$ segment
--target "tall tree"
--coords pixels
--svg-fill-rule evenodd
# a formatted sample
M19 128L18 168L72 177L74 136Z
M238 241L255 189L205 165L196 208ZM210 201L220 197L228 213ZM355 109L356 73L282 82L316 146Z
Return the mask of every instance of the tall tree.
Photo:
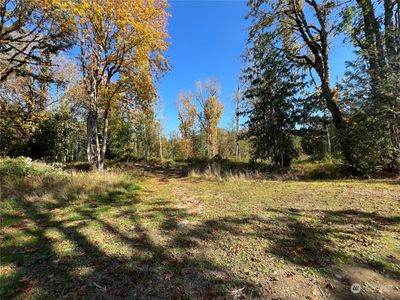
M180 140L181 154L185 158L193 157L194 153L193 145L195 132L195 125L197 113L197 109L194 102L194 98L192 93L187 93L181 92L178 96L177 102L178 110L178 118L180 122L179 127L182 139Z
M359 164L362 169L370 171L376 168L390 169L395 172L400 172L400 92L398 88L400 81L400 1L386 0L382 1L364 0L356 0L342 13L343 19L342 25L356 48L357 60L349 64L346 81L346 93L343 97L347 103L352 103L356 110L352 109L353 117L353 138L358 144L354 146L355 154L359 159ZM366 136L362 134L365 130L370 133ZM359 136L364 136L360 140Z
M217 79L210 79L205 82L204 87L201 81L198 81L196 84L197 91L196 98L200 106L200 111L197 113L199 122L207 137L207 156L211 157L217 154L218 150L218 145L217 141L218 135L218 126L221 116L222 116L223 106L219 99L220 87Z
M244 78L248 83L248 87L245 92L245 96L249 103L250 109L246 112L249 117L247 122L248 130L247 135L252 145L252 160L260 159L264 160L271 159L276 167L281 168L290 166L291 159L297 155L294 145L294 135L297 118L297 94L299 90L303 85L300 80L302 78L296 74L294 64L287 59L283 53L268 45L262 45L265 40L257 40L254 47L248 50L248 58L251 63L251 67L247 68Z
M335 1L329 0L325 0L318 2L315 0L291 0L287 1L277 0L249 0L250 9L249 17L254 18L254 23L250 31L250 41L257 39L265 39L266 43L277 49L286 56L286 58L294 62L298 68L309 70L311 75L316 74L319 81L322 96L328 109L332 115L332 119L338 134L341 145L343 155L349 165L354 172L354 161L349 141L346 137L346 124L338 100L338 96L331 84L331 80L329 54L329 47L330 39L336 30L336 26L332 19L335 11L336 5Z
M109 132L108 128L111 109L116 107L115 103L119 93L123 92L123 87L129 87L131 93L136 93L135 100L151 101L155 99L155 93L154 80L167 69L167 62L163 55L168 45L166 40L167 4L166 0L90 0L68 1L55 0L48 3L51 8L55 6L73 16L79 44L81 68L89 101L87 105L87 156L90 163L96 163L98 169L103 170ZM101 116L102 124L98 124Z

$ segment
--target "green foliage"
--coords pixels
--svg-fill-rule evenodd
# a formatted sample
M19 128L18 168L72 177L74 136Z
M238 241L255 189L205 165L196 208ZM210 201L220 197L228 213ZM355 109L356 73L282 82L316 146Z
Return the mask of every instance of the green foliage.
M11 158L7 157L3 158L0 158L0 178L2 176L15 178L22 177L32 176L54 172L56 170L52 167L42 163L35 163L29 158L21 156L17 158Z
M294 65L284 58L285 57L268 45L264 44L261 36L254 41L254 46L251 50L249 57L253 67L246 70L245 78L248 82L249 86L244 95L248 98L250 109L246 112L249 116L249 120L247 121L248 129L247 135L252 145L252 160L260 159L265 160L272 159L276 167L284 168L289 166L292 159L298 155L294 145L294 134L297 118L297 103L300 101L296 95L302 85L300 78L293 70Z
M400 146L399 142L400 114L400 94L398 90L399 81L393 73L386 74L386 78L382 80L373 88L369 71L363 60L359 59L351 63L347 72L347 79L344 85L344 90L342 101L346 106L347 113L350 121L348 134L356 164L355 166L359 172L363 174L370 173L385 172L396 173L400 173Z
M85 127L83 122L78 120L70 111L64 107L60 107L55 111L49 112L45 115L32 121L21 124L17 121L12 119L12 114L5 112L0 122L1 127L0 130L1 140L0 155L13 157L20 156L27 156L36 159L43 159L47 161L68 162L82 159L85 151Z
M83 158L85 147L85 127L83 123L75 119L73 115L66 110L62 108L58 111L49 113L47 117L40 123L30 142L30 157L38 159L45 159L49 161L68 162L79 160Z

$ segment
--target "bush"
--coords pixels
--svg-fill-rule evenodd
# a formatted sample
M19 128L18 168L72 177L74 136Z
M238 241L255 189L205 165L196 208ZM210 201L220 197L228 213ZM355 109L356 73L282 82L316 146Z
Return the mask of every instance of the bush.
M34 162L29 158L21 156L17 158L0 158L0 177L6 176L9 177L22 177L38 175L50 172L54 172L56 169L43 163Z

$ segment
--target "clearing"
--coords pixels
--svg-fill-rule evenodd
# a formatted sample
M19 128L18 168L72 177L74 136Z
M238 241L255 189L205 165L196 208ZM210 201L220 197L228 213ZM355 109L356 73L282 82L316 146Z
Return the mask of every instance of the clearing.
M205 179L201 177L182 177L171 174L125 171L100 174L68 172L32 176L2 181L1 224L1 298L34 299L117 299L121 298L136 299L400 299L400 180L349 181L293 181L251 180L233 177L225 179ZM361 285L361 294L350 293L350 287L354 282Z

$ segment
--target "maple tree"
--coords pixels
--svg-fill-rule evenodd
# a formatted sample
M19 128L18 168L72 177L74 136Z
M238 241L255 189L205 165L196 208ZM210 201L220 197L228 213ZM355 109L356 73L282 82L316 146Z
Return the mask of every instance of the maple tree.
M86 107L87 111L87 155L89 163L96 163L97 169L102 170L104 166L104 160L107 147L110 111L117 107L118 94L126 92L136 96L128 98L137 101L151 102L156 98L154 82L169 67L163 53L168 47L166 28L168 14L166 10L167 2L163 0L83 0L77 1L45 0L47 7L67 13L69 17L68 21L74 26L80 52L79 56L80 64L86 91L89 97ZM98 124L101 116L102 124Z

